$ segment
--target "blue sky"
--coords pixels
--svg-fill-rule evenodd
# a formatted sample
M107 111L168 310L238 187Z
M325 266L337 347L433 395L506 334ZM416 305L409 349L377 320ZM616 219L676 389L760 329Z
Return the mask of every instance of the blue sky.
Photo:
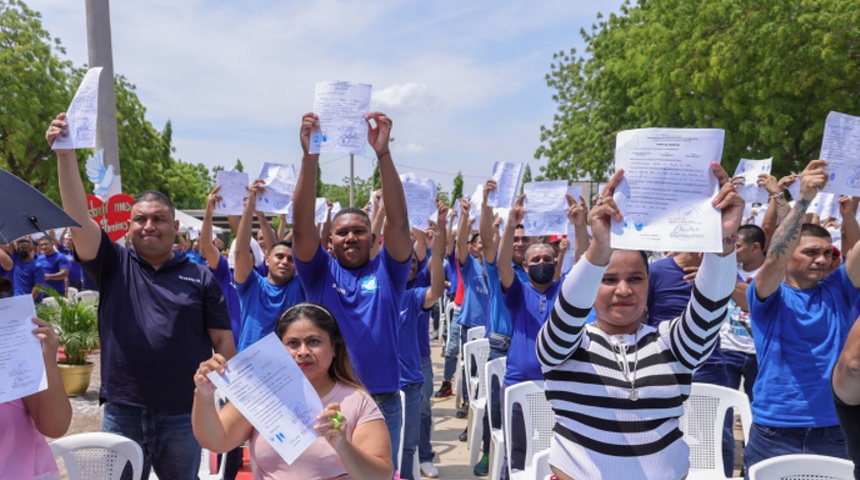
M540 163L532 157L539 144L539 126L551 124L555 106L545 80L554 52L574 47L583 50L580 28L590 29L598 13L617 12L622 0L569 0L538 2L377 1L373 2L326 1L306 2L148 0L111 3L114 69L135 84L150 121L160 130L169 118L173 123L176 157L183 161L230 168L239 157L253 177L263 161L299 164L301 153L297 134L302 114L312 109L314 86L320 80L343 80L373 84L372 108L386 112L394 121L392 155L400 173L412 172L434 180L449 193L457 171L463 171L467 194L491 174L493 161L528 162L536 174ZM30 0L27 5L43 14L43 26L67 48L67 56L77 67L87 62L85 3L62 0ZM322 156L323 181L338 184L349 172L349 156ZM365 178L372 174L372 155L369 150L355 161L355 175Z

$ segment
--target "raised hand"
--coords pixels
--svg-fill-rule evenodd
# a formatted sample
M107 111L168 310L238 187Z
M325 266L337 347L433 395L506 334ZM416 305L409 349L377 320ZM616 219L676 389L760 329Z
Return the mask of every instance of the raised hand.
M213 396L216 388L212 382L208 379L206 375L211 372L216 371L222 374L225 372L227 361L221 354L216 353L209 359L201 363L194 376L194 380L197 390L197 392L206 396Z
M308 155L310 146L311 137L312 131L319 129L319 119L317 115L313 113L306 113L303 117L300 132L300 140L304 155Z
M820 190L827 184L828 176L823 167L829 163L825 160L820 159L811 161L800 175L800 194L802 198L808 201L812 201Z
M368 142L376 153L378 158L381 158L387 154L390 155L389 148L390 134L393 124L392 120L384 114L380 112L372 112L365 116L365 120L368 124ZM371 119L375 122L375 126L371 123Z
M218 185L208 194L206 208L214 211L218 203L222 201L222 198L219 193L221 187L222 186Z
M45 136L47 142L51 147L58 136L62 136L64 137L68 135L68 124L66 121L66 113L59 113L50 124ZM66 154L74 151L70 149L62 149L55 152L59 155Z

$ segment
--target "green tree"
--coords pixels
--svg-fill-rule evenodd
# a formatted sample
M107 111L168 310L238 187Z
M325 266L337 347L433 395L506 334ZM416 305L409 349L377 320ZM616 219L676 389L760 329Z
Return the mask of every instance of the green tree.
M71 99L71 91L68 81L72 63L59 58L58 54L66 54L59 39L52 39L47 31L42 27L39 13L30 9L22 2L14 0L0 0L0 166L17 176L28 181L39 190L58 201L58 193L55 186L50 185L51 180L56 178L56 163L53 159L53 153L43 138L49 122L57 114L65 110Z
M519 193L522 194L524 189L524 185L532 181L532 175L530 165L526 164L523 175L522 180L521 188Z
M381 180L380 175L379 166L380 165L376 164L371 179L371 186L373 192L381 188Z
M453 181L453 188L451 194L451 202L449 206L453 207L454 203L463 197L463 179L462 172L459 170Z
M548 162L540 169L546 178L576 178L605 179L613 160L615 137L620 130L645 127L705 127L726 129L723 164L730 173L741 158L774 158L774 174L781 175L800 169L818 154L826 114L832 110L860 114L860 3L855 0L803 0L795 3L778 0L717 0L703 3L678 0L640 0L634 5L628 0L619 14L599 21L589 32L580 31L587 45L584 56L574 51L557 53L546 78L559 109L550 128L541 128L541 145L534 156Z
M244 172L244 166L240 159L237 158L236 162L235 169L240 172Z

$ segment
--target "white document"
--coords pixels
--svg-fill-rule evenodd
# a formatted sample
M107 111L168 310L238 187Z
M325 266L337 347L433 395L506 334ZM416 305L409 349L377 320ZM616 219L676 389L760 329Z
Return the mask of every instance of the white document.
M221 197L221 201L216 206L215 213L230 215L242 215L244 211L244 200L247 195L247 188L249 184L249 175L244 172L220 170L216 175L216 185L221 187L218 193Z
M721 213L710 204L719 191L719 184L710 167L710 163L721 160L725 131L718 129L653 129L622 130L616 138L615 167L625 171L624 178L616 190L614 198L624 217L623 221L613 221L611 241L612 248L653 251L722 252Z
M494 207L512 208L519 192L521 184L521 179L524 168L524 163L495 162L493 170L492 179L496 181L496 189L490 192L488 196L487 205Z
M218 389L222 391L239 411L270 444L288 464L292 464L319 436L312 428L317 422L316 417L324 408L320 398L311 384L275 334L270 333L229 360L225 373L210 372L207 376Z
M317 197L315 203L315 224L324 224L328 218L328 208L327 199L324 197Z
M757 185L759 175L764 174L770 174L772 169L772 158L768 159L760 160L741 159L735 171L733 178L740 176L744 178L744 185L739 188L738 193L745 199L745 210L744 217L750 217L752 209L759 209L763 206L767 206L769 199L766 189Z
M568 191L568 184L566 180L557 180L555 181L533 182L524 184L525 201L524 205L525 213L523 221L526 235L530 236L547 235L566 235L568 222L567 215L568 204L565 196Z
M581 199L584 200L582 188L581 186L569 186L567 190L567 194L570 195L577 204L581 202Z
M342 81L328 81L317 83L315 91L313 111L318 115L320 128L312 133L309 153L345 153L362 154L367 144L367 124L364 118L370 111L371 85L354 83Z
M471 207L469 217L474 219L474 223L473 228L477 230L479 228L480 222L483 199L484 183L479 183L476 187L475 192L470 196L465 198L469 199Z
M265 191L261 194L257 194L257 209L265 213L286 214L288 210L297 182L297 175L293 165L288 165L264 162L261 168L261 171L257 178L264 180L265 184Z
M52 150L65 149L72 149L95 148L98 107L99 78L103 67L93 67L87 71L66 113L66 121L68 125L68 135L57 137L52 146Z
M423 231L429 227L429 221L430 217L437 213L437 206L435 201L436 195L436 185L431 179L419 178L414 173L407 173L400 176L404 191L408 213L409 222L411 227Z
M11 401L48 389L44 360L42 353L41 342L32 334L32 330L37 327L31 320L36 314L32 296L26 295L0 299L0 403Z
M787 187L793 201L795 201L801 198L800 193L800 179L801 178L797 177L792 184Z
M337 215L338 212L343 208L340 202L336 202L333 204L332 211L332 218Z
M828 161L828 165L823 169L830 175L827 184L821 191L825 192L853 196L860 196L860 118L836 112L831 112L827 115L822 143L820 158Z

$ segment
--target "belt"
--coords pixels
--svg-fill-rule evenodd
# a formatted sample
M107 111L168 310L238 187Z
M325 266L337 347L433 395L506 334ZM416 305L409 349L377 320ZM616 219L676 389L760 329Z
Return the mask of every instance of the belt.
M388 392L376 394L370 394L375 403L380 404L384 403L389 400L395 396L399 395L399 391Z

